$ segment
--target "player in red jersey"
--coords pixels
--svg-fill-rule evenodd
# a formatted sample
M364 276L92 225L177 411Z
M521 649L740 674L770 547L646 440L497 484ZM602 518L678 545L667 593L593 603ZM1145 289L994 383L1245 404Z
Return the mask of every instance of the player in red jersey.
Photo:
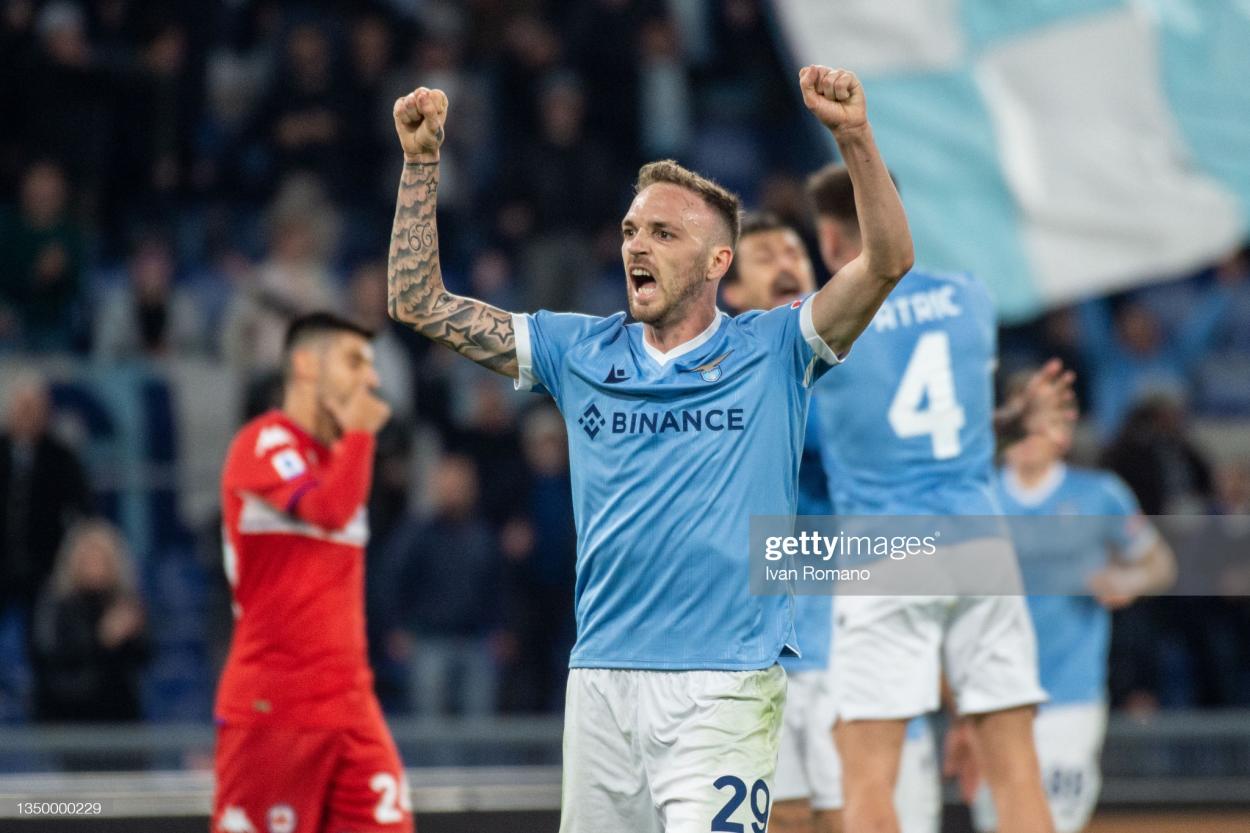
M371 480L374 435L390 417L389 407L373 393L379 385L368 331L328 313L316 313L294 321L285 338L283 407L255 418L236 434L227 456L222 483L226 573L232 587L236 624L215 707L217 725L216 790L212 824L213 833L406 833L414 830L408 787L400 759L373 692L366 651L364 600L364 550L368 533L365 509Z

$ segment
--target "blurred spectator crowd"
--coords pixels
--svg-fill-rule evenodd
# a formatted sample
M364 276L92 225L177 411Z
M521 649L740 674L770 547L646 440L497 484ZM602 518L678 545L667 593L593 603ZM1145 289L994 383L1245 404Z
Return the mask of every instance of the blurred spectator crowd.
M284 322L313 308L336 308L377 330L378 370L397 417L381 438L371 514L369 634L384 701L396 711L427 714L558 710L572 634L573 529L563 423L552 407L388 322L385 312L386 253L400 165L389 111L395 98L419 84L445 89L451 102L439 197L441 257L448 286L509 309L553 308L606 314L622 307L618 223L639 163L671 155L741 192L748 203L808 226L801 178L828 153L803 111L760 0L416 0L200 3L147 0L0 0L0 357L64 357L102 369L194 359L230 366L245 387L238 422L272 404ZM1243 459L1212 460L1188 437L1188 413L1250 419L1250 260L1243 251L1197 276L1060 311L1003 332L1003 373L1056 354L1076 368L1101 455L1137 492L1147 512L1250 513L1250 469ZM39 719L128 719L144 714L140 678L154 650L140 590L157 550L121 538L74 448L52 436L48 384L33 376L2 385L7 397L0 461L1 619L19 622L17 641L32 670L29 714ZM1178 599L1151 603L1132 630L1176 643L1169 662L1145 661L1141 641L1117 647L1116 702L1172 706L1250 704L1250 687L1221 678L1213 656L1250 668L1250 630L1245 603L1225 599L1218 614ZM221 573L210 556L200 564L213 621L207 655L219 659L228 635L228 603ZM195 529L202 551L215 551L211 532Z
M374 301L357 283L377 278L376 264L386 251L399 165L389 109L395 98L419 84L442 87L453 102L439 195L442 261L450 285L510 305L608 310L618 305L617 224L636 166L653 157L681 156L753 194L761 185L759 173L793 159L789 127L799 116L765 31L760 2L607 0L551 2L198 3L5 0L0 24L0 197L4 202L1 344L11 349L70 351L111 358L203 351L258 371L272 366L281 329L272 324L308 308Z

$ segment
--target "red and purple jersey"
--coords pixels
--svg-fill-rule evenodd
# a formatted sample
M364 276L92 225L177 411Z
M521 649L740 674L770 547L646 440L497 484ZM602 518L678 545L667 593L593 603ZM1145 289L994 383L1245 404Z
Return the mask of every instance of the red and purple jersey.
M251 421L233 438L222 476L225 569L232 589L235 630L217 695L215 714L221 724L258 723L330 727L351 724L365 709L372 695L372 677L367 660L364 603L364 549L368 536L366 511L375 441L367 432L348 432L330 448L321 444L280 411L271 411Z

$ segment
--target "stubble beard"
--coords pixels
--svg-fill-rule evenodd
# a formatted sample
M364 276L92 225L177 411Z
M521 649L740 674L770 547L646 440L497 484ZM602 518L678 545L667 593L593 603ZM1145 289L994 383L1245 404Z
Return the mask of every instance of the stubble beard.
M637 321L657 328L672 325L682 320L702 289L702 275L698 275L698 266L694 265L687 273L684 279L680 281L675 294L670 294L668 290L661 290L666 297L666 302L659 306L653 306L644 310L636 309L632 292L632 282L628 287L629 295L627 300L631 316Z

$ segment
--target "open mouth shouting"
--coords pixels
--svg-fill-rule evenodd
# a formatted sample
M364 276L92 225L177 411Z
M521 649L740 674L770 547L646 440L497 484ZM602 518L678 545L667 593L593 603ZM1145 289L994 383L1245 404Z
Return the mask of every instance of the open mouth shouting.
M640 302L646 302L655 298L659 290L658 281L650 270L641 266L634 266L629 269L629 281L633 300Z
M801 285L799 279L789 272L783 271L777 275L772 284L773 305L779 305L790 302L799 298L801 293Z

